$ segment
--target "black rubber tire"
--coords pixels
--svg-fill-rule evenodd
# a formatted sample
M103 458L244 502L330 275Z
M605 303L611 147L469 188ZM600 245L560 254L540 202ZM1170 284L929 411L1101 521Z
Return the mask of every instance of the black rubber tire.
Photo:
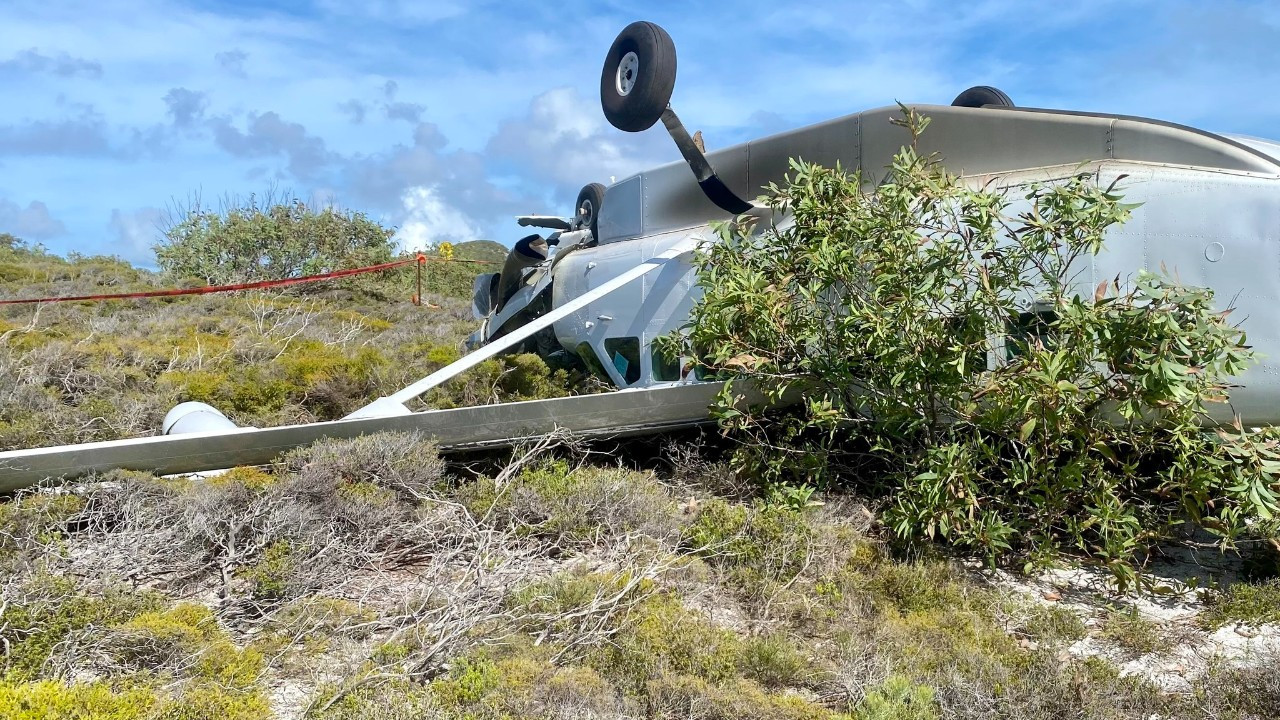
M606 56L600 82L601 104L605 117L614 127L627 132L638 132L649 128L657 122L669 103L674 87L677 66L675 46L667 32L655 23L639 21L627 26L616 38ZM633 86L625 96L620 90L618 74L621 63L628 53L635 53L638 61Z
M598 242L598 224L599 214L604 200L605 186L599 183L590 183L582 188L575 203L575 215L582 216L593 236L593 240Z
M959 94L952 102L951 106L974 108L980 108L985 106L1004 107L1015 107L1014 103L1006 93L992 86L976 86L968 89Z

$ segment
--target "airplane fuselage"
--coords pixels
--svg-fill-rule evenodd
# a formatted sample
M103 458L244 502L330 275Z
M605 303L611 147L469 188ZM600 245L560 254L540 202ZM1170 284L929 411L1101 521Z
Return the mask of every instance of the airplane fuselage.
M946 167L972 185L1010 188L1095 172L1103 186L1119 179L1126 202L1140 203L1130 221L1107 232L1105 248L1076 274L1079 294L1088 298L1102 279L1132 278L1139 269L1167 268L1186 284L1214 288L1221 307L1234 306L1258 359L1240 378L1230 406L1217 411L1227 420L1234 412L1253 425L1280 423L1280 159L1280 145L1247 138L1232 138L1142 118L1023 109L916 106L932 122L919 141L921 152L937 152ZM538 294L556 308L680 243L716 241L712 224L730 217L704 197L684 163L674 163L628 177L608 187L599 218L599 237L564 250L533 272L524 302ZM642 388L703 381L653 353L653 340L685 325L700 291L691 257L686 255L554 323L555 340L621 389ZM783 183L790 158L861 171L868 188L882 177L893 154L910 140L906 130L888 122L901 112L895 107L864 112L707 154L726 184L742 197L756 197L769 182Z

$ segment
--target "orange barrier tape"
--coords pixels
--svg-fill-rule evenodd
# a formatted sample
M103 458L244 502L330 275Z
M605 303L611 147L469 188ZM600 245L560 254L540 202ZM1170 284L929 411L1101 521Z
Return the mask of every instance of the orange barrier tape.
M77 301L93 301L119 299L146 298L208 294L224 292L285 286L341 278L365 273L378 272L414 263L424 264L429 258L419 253L415 257L372 266L335 271L316 275L218 286L125 293L26 299L0 300L0 305L28 304ZM458 262L474 264L497 264L491 261L473 260L445 260L436 258L431 260L439 262Z

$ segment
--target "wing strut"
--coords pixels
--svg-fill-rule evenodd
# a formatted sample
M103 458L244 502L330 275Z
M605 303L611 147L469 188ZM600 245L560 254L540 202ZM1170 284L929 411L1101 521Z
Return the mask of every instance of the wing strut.
M692 251L696 246L697 238L689 238L666 251L606 282L594 289L549 312L397 392L379 399L343 418L350 419L403 415L412 412L403 404L437 386L520 343L545 328L637 279Z

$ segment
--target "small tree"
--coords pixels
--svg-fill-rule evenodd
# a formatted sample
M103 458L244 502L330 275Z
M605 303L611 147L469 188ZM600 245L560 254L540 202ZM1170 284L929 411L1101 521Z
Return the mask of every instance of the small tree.
M1089 174L1029 187L1024 209L1012 215L1007 194L967 187L913 147L928 121L903 108L913 144L896 154L889 179L866 194L860 175L794 161L786 187L770 187L770 205L794 222L766 228L738 220L698 259L703 297L695 306L688 334L670 340L717 372L748 379L775 401L787 395L802 398L792 412L763 419L759 409L736 410L728 382L717 406L722 425L746 439L736 456L739 466L777 490L866 479L887 493L886 523L900 538L939 538L995 556L1014 549L1043 560L1064 549L1096 557L1128 581L1134 557L1187 518L1229 540L1251 519L1276 511L1274 470L1280 469L1272 437L1203 431L1206 403L1226 400L1229 380L1251 357L1242 332L1213 307L1213 293L1149 273L1106 281L1084 298L1072 289L1077 274L1102 247L1104 231L1128 219L1131 206Z
M172 220L164 230L164 239L154 247L159 265L164 271L179 277L199 277L211 284L246 282L314 274L390 261L394 253L393 232L360 213L326 208L316 211L297 199L282 198L278 203L270 196L262 204L253 196L244 204L233 203L218 213L203 207L198 202Z

